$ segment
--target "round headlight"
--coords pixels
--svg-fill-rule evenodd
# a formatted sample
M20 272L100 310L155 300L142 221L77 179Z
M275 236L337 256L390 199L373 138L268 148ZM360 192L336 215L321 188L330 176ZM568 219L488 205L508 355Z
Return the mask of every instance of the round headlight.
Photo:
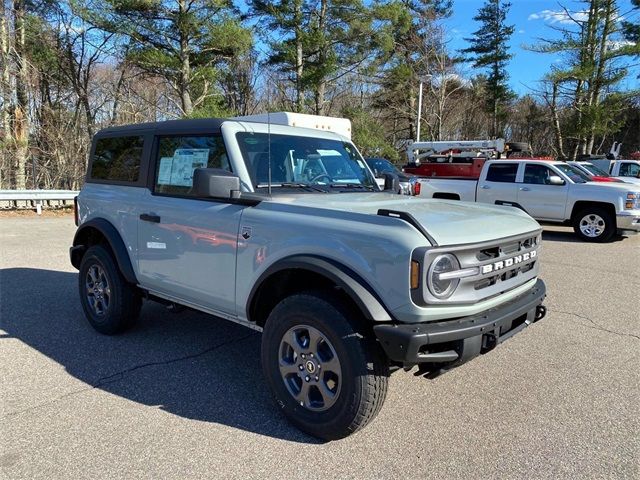
M458 286L460 279L442 279L441 274L454 271L459 270L460 266L456 257L451 254L442 254L435 258L430 267L428 272L427 281L429 290L436 298L443 299L450 297Z

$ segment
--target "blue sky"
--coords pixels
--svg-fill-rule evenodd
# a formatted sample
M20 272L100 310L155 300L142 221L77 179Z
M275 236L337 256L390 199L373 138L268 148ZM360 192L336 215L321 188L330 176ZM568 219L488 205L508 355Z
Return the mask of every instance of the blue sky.
M554 12L561 12L560 3L572 11L582 11L584 3L574 0L565 0L561 2L549 0L511 0L512 5L508 17L508 22L516 27L511 40L511 53L515 55L509 66L510 82L511 88L520 94L531 92L539 87L539 81L550 69L553 62L561 62L560 57L552 54L543 54L531 52L524 49L524 45L537 43L538 38L552 38L557 34L550 25L563 26L562 22L567 20ZM464 40L480 27L473 19L479 9L484 4L484 0L454 0L453 16L445 21L450 38L450 49L457 50L469 46ZM630 21L640 22L640 13L636 12L629 14L631 7L631 0L619 0L620 12ZM626 89L640 88L640 81L636 78L638 73L637 66L635 71L621 86ZM474 73L467 66L465 74Z

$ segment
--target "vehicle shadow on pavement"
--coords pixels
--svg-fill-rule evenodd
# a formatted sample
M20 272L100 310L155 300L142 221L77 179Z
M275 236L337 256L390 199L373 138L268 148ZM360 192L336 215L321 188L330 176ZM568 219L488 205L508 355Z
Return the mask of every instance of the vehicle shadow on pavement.
M78 300L77 273L26 268L0 269L0 328L6 332L0 339L16 338L63 366L67 372L88 385L145 405L160 409L185 418L221 424L267 436L305 443L322 443L291 426L277 409L269 396L260 365L260 334L244 327L212 316L190 311L174 314L154 302L145 302L139 322L130 330L118 336L104 336L94 331L86 321Z
M582 240L576 236L576 234L572 231L543 230L542 237L542 241L554 241L570 243L587 243ZM611 243L618 242L624 240L624 237L619 235L614 235L611 240L606 243Z

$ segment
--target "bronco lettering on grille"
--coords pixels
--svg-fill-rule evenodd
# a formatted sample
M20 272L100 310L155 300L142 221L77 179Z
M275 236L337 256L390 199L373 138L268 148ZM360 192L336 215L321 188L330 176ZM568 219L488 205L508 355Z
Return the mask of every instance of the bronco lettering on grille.
M484 265L481 268L481 273L485 274L511 267L520 263L526 262L533 259L538 255L536 250L530 252L524 253L505 260L498 261L490 264Z

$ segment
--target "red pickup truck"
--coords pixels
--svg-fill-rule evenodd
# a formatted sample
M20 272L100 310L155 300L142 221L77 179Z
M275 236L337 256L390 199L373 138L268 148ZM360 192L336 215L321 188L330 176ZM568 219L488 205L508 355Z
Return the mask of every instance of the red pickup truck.
M503 138L493 140L453 141L413 142L407 149L408 163L403 169L404 172L423 177L478 178L486 160L495 159L520 157L530 151L528 144L521 142L506 143Z

